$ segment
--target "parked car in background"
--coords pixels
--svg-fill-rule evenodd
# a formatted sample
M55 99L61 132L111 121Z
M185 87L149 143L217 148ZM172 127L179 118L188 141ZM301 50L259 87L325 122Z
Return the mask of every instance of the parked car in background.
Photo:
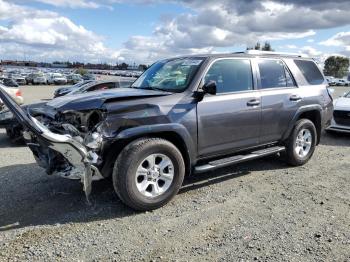
M13 79L11 78L6 78L2 80L3 85L9 87L19 87L18 83Z
M38 162L48 173L82 181L85 194L89 196L94 181L110 177L116 192L123 203L137 210L150 210L158 208L169 202L178 192L186 175L202 173L246 161L284 152L287 163L293 166L302 166L310 160L319 142L322 130L330 124L333 111L333 104L323 75L313 60L295 55L279 55L275 53L248 52L244 54L217 54L177 57L156 62L129 88L120 88L58 98L41 105L39 109L34 107L25 110L15 105L10 97L0 89L0 97L24 129L23 136Z
M36 72L28 74L25 78L28 85L29 84L36 84L40 83L43 84L47 84L42 81L41 81L44 77L46 82L46 80L47 80L43 73L39 71L40 72Z
M1 84L0 83L0 87L4 89L15 101L17 104L22 105L24 103L24 99L22 95L22 93L18 88L8 87ZM0 107L4 106L3 105L3 103L0 99Z
M36 85L40 85L43 84L41 85L47 84L47 80L46 76L42 73L38 74L36 74L34 75L32 80L32 84Z
M326 77L326 80L329 86L336 86L337 82L335 78L333 77Z
M83 79L81 75L79 74L69 74L71 75L67 75L67 83L70 84L76 84L82 81L83 81Z
M333 105L334 103L334 107L333 118L331 124L326 130L329 131L348 133L350 133L350 92L348 92L341 97L334 100Z
M47 83L50 84L60 85L64 85L67 84L67 78L63 75L59 73L52 73L48 75Z
M130 87L135 80L136 79L129 78L127 79L123 79L115 81L93 81L79 87L75 89L68 93L68 95L73 95L85 93L95 91L99 91L117 88L126 88Z
M86 81L82 81L76 84L71 86L63 87L56 89L54 93L54 98L66 95L76 89L77 89L94 81L95 80L88 80Z
M349 82L347 80L343 79L338 79L336 83L337 86L348 86L349 84Z
M96 80L96 77L94 75L90 74L86 74L82 76L82 77L84 81L91 80Z
M25 78L28 85L31 84L33 84L33 78L34 78L36 74L34 73L29 73Z
M27 83L25 77L24 77L20 75L12 75L12 79L14 79L17 84L20 85L26 85Z

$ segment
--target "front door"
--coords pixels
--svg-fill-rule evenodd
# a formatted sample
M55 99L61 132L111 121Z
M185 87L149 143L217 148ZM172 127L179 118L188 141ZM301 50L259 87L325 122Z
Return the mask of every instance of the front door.
M217 86L217 95L212 95L206 94L202 101L198 102L197 108L198 122L198 151L200 156L208 156L229 153L243 148L252 147L258 145L261 119L261 103L260 92L255 90L251 64L250 59L231 58L229 59L218 59L212 63L204 77L203 82L215 81Z

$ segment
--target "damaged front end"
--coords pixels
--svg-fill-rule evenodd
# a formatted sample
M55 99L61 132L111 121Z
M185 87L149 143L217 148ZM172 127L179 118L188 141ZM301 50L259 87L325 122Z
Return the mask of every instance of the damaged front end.
M97 129L93 132L87 132L82 138L81 133L75 126L69 123L61 124L60 128L62 132L53 132L51 126L45 124L45 121L41 122L30 114L26 112L0 87L0 98L12 113L20 124L24 127L23 132L23 136L27 144L32 151L38 164L45 169L48 174L56 174L69 179L80 179L83 185L87 198L91 192L91 185L93 180L99 180L103 178L98 168L100 158L97 153L102 145L103 141L102 136Z

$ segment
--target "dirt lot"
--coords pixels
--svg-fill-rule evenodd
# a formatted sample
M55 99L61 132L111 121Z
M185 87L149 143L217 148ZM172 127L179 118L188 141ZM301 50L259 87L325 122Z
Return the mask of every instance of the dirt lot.
M0 261L32 260L41 261L101 261L139 261L248 261L350 261L350 135L323 135L321 144L317 149L313 158L305 167L291 168L276 156L223 169L187 179L179 195L168 206L152 212L138 213L123 206L114 193L110 181L95 182L90 206L86 202L80 183L56 177L49 177L35 164L31 152L25 147L11 145L2 130L0 130ZM27 101L36 101L42 98L50 98L54 87L26 87L22 89ZM337 94L344 93L344 89L337 89Z

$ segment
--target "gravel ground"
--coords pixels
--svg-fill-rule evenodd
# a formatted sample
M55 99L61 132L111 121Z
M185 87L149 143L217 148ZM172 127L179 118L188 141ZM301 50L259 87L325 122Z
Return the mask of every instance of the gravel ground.
M110 181L94 182L90 206L86 201L79 182L48 176L35 163L31 153L26 147L11 145L2 129L0 132L0 261L22 261L26 260L45 261L140 261L293 261L350 261L350 135L323 135L321 144L310 162L303 167L289 168L279 157L271 157L215 171L186 179L179 195L167 206L152 212L141 213L135 212L124 206L115 195ZM24 87L23 92L28 101L49 98L53 91L53 87Z

